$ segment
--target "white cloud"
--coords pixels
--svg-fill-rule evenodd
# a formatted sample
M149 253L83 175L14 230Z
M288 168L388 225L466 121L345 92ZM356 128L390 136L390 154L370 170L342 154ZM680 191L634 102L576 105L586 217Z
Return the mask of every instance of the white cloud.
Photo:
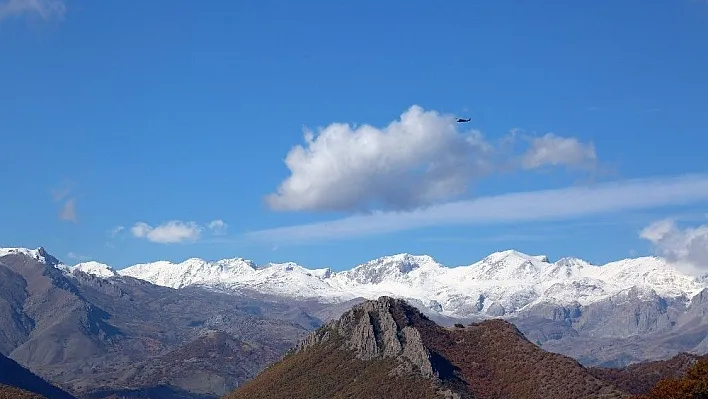
M120 226L120 225L115 227L109 231L109 235L113 238L117 236L118 234L124 230L124 226Z
M531 146L522 157L522 166L526 169L532 169L547 166L554 166L563 165L577 167L593 167L597 161L597 157L593 143L583 143L574 138L560 137L548 132L545 136L531 139Z
M659 241L663 238L676 230L675 221L671 219L665 219L663 220L657 221L646 227L640 231L640 237L655 243Z
M131 229L132 234L138 238L144 238L151 242L160 243L177 243L189 241L196 241L200 238L203 228L194 222L185 222L175 220L164 223L156 227L153 227L144 222L137 222Z
M204 226L192 221L187 222L175 220L165 222L158 226L154 227L144 222L138 222L133 225L131 229L132 235L137 238L143 238L156 243L172 243L195 242L202 238L202 234L205 229L211 230L214 235L224 235L228 226L223 220L215 220Z
M693 228L688 227L683 230L677 225L675 219L666 219L653 222L638 233L640 237L651 242L657 255L665 258L686 271L696 273L705 272L708 267L708 225L703 225Z
M75 201L76 201L75 196L71 196L75 184L71 181L65 179L60 185L60 187L51 190L51 194L54 201L56 202L64 200L64 205L60 208L59 217L62 220L77 223L77 215Z
M207 225L208 229L212 230L213 234L217 235L221 235L226 234L226 230L229 226L222 220L215 220L211 222Z
M69 221L77 223L77 216L75 206L75 199L71 199L67 200L63 207L61 208L59 216L61 220Z
M579 186L562 189L515 193L479 198L472 200L453 202L407 212L376 212L366 215L357 215L331 221L269 229L247 233L245 238L276 243L334 239L373 235L433 226L526 222L558 220L616 212L645 209L674 205L682 205L708 200L708 175L689 175L675 177L627 180L584 187Z
M8 0L0 2L0 21L10 17L31 14L37 15L43 19L48 20L52 18L62 19L66 12L66 6L64 2L59 0Z
M285 163L292 174L280 184L277 192L266 196L266 202L272 209L295 211L357 211L373 209L408 210L450 199L465 193L472 181L490 174L509 164L522 162L499 159L506 156L503 146L498 147L486 141L479 131L460 132L461 125L455 122L454 116L426 110L414 105L393 122L381 129L369 125L355 126L339 123L333 123L315 133L309 130L305 131L306 148L300 145L293 147L286 156ZM528 169L549 164L556 165L577 164L580 157L587 157L585 146L575 140L549 135L533 142L525 164ZM511 136L501 140L501 144L514 144L513 131ZM554 154L553 150L565 152L571 150L570 154Z

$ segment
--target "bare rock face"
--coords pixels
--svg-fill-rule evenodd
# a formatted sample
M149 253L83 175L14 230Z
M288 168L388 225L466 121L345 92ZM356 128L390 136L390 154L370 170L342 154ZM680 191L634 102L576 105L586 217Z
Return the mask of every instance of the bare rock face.
M300 351L317 344L322 343L334 338L334 334L344 339L343 348L354 351L358 359L369 360L379 358L395 358L402 363L392 372L399 373L410 371L416 371L427 377L431 377L435 375L430 359L430 355L423 343L419 332L406 316L406 312L417 311L401 301L390 297L383 296L375 301L367 301L356 306L342 315L339 320L332 321L311 334L298 345L296 351Z

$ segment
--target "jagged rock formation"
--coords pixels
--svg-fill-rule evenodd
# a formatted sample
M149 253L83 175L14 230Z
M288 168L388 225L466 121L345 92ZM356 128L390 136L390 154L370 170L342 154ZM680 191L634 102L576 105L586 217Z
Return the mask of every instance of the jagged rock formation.
M355 305L337 320L329 322L311 334L283 359L231 394L228 398L288 398L292 397L315 398L323 397L334 398L364 397L371 398L489 398L570 399L579 398L625 398L626 394L597 378L573 359L544 351L530 341L513 325L500 319L448 328L438 325L403 300L385 297ZM413 388L403 392L404 381L409 381Z
M405 363L406 361L417 368L424 377L432 377L434 373L430 360L430 355L422 342L419 332L410 325L410 321L400 311L401 307L408 306L404 301L387 297L382 297L375 301L368 301L356 306L342 315L338 320L332 321L309 336L298 345L297 351L305 350L311 346L325 342L335 334L345 338L344 348L354 351L356 358L363 360L370 360L381 357L387 357L394 358Z

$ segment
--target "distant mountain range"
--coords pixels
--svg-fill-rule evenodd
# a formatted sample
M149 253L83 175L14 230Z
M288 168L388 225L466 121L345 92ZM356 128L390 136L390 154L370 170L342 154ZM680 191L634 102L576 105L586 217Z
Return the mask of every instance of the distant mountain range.
M404 254L380 258L339 273L328 269L311 270L293 263L258 265L240 258L209 262L194 258L178 264L163 262L137 265L120 270L95 262L66 265L43 249L0 248L0 353L83 399L101 399L117 395L131 399L151 394L164 398L214 399L249 380L324 323L335 320L355 305L384 296L403 299L443 327L497 318L513 323L531 342L545 350L573 357L585 366L621 366L645 360L669 358L681 352L708 353L708 279L685 276L657 257L630 259L598 266L571 257L553 262L542 256L530 256L514 251L497 252L469 266L447 268L429 257Z
M75 269L101 277L130 276L162 286L180 289L189 286L201 286L223 291L253 290L260 293L297 299L313 299L323 302L343 302L358 298L375 299L383 295L404 298L429 311L444 317L463 318L512 317L537 305L586 306L614 298L622 298L632 293L647 298L654 296L687 303L708 286L708 276L700 278L682 274L661 258L649 257L626 259L602 265L593 265L579 258L563 258L552 263L545 255L533 256L511 250L494 253L468 266L446 267L427 255L399 254L379 258L338 273L328 269L309 269L295 263L271 263L260 266L249 260L238 258L209 261L193 258L177 264L166 261L138 264L119 270L98 262L84 262L72 266L58 265L62 269L68 271ZM38 250L14 249L36 257Z
M118 393L121 398L138 398L157 393L160 398L214 398L228 392L277 359L310 331L321 324L319 319L306 313L300 307L195 288L177 290L122 276L106 279L81 272L77 269L67 272L58 260L40 248L32 251L4 251L0 259L0 353L80 398L102 399ZM311 313L316 314L317 306L312 304Z
M682 351L708 353L707 320L708 277L684 275L661 257L630 258L596 266L578 258L563 258L553 262L543 255L528 255L512 250L494 253L468 266L446 267L427 255L398 254L379 258L340 272L329 269L309 269L294 263L256 265L250 260L235 258L211 262L195 258L176 264L165 261L134 265L118 271L104 264L92 262L60 267L66 270L80 270L102 276L131 276L157 285L175 288L198 287L225 293L260 294L283 301L304 300L327 304L340 304L387 296L405 299L438 322L449 325L457 321L468 322L500 317L516 324L528 336L546 349L571 356L588 365L620 366L639 361L666 358ZM329 316L338 317L336 311Z

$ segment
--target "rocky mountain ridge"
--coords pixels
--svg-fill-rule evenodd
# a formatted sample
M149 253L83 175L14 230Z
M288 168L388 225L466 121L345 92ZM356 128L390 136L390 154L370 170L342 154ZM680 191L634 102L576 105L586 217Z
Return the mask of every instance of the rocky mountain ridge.
M430 355L424 346L419 333L411 324L405 313L400 311L403 305L402 301L387 297L382 297L375 301L367 301L345 312L339 319L331 321L320 328L298 344L296 352L306 350L310 347L321 344L331 338L333 334L346 338L342 347L354 351L356 359L369 360L381 357L387 357L394 358L402 363L402 368L408 371L414 369L425 377L432 377L434 373L433 366L430 361Z
M117 271L92 261L68 267L42 250L15 249L30 258L51 267L54 275L70 277L93 275L95 279L81 279L86 284L101 285L104 291L114 290L127 281L138 282L179 293L207 291L227 297L244 298L297 307L299 314L293 314L307 330L316 327L321 322L336 319L351 306L379 294L404 299L439 324L450 325L500 317L513 323L535 343L550 351L571 356L586 365L621 366L645 360L665 359L681 352L708 353L708 302L708 290L704 280L682 275L658 258L643 258L597 266L570 257L552 263L545 256L527 256L514 251L496 253L471 266L448 268L437 263L430 256L396 255L371 261L347 271L335 272L328 269L310 270L292 263L259 266L240 257L211 263L194 259L180 264L164 263L143 265L133 271L158 273L141 279L127 276L126 269ZM32 328L29 320L11 323L5 334L12 343L0 345L16 345ZM173 278L195 281L175 288L164 287ZM321 289L348 295L317 297ZM17 286L7 292L19 292L13 303L22 301L23 289ZM223 282L240 275L238 284ZM194 308L209 305L194 303ZM292 291L299 291L291 296L285 295ZM590 293L584 297L577 292Z
M176 290L125 276L99 277L74 268L67 271L41 251L8 251L0 257L0 352L48 381L61 386L81 399L102 399L117 393L126 398L137 398L156 393L162 398L212 399L226 393L234 387L250 378L293 346L321 322L297 306L255 299L235 294L225 294L193 287ZM316 314L315 307L308 310Z
M135 265L119 270L97 262L87 262L69 266L62 264L56 266L67 272L76 269L102 277L129 276L176 289L191 286L200 286L224 292L248 290L270 295L301 300L315 300L326 303L339 303L356 299L374 299L382 295L404 298L429 311L445 317L463 318L511 317L540 304L551 304L555 306L587 306L611 298L617 300L631 292L649 298L655 296L688 304L692 298L708 286L708 279L683 274L666 261L656 257L626 259L602 265L594 265L578 258L563 258L553 263L545 256L531 256L512 250L494 253L468 266L446 267L427 255L398 254L373 260L344 271L335 272L330 269L310 269L291 262L258 266L254 262L241 258L224 259L212 262L194 257L178 264L162 261Z

